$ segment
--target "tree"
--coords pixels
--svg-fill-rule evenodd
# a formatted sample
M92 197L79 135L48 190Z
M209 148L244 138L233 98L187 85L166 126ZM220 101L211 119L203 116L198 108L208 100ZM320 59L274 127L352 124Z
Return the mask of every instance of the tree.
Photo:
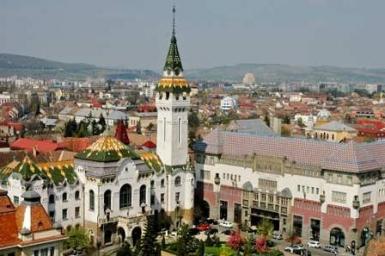
M156 243L157 232L156 231L154 220L154 216L147 216L147 223L145 228L144 235L140 242L139 247L139 256L160 256L159 244Z
M178 232L178 236L176 244L176 254L179 256L183 256L187 255L192 252L192 253L195 252L198 247L197 239L193 238L189 231L189 228L187 224L183 224Z
M257 227L257 233L261 236L265 238L267 241L270 238L274 230L274 227L272 223L268 220L267 219L263 219L259 224Z
M295 244L300 244L301 242L301 240L295 232L291 232L286 240L286 241L290 243L292 247Z
M146 128L147 131L152 131L154 128L154 124L153 123L149 123L149 124Z
M136 132L137 134L141 134L142 133L141 128L141 123L139 120L136 125Z
M248 235L250 236L246 239L244 247L244 254L242 255L247 256L251 256L253 252L253 243L254 239L253 239L252 235Z
M116 256L132 256L134 255L131 248L129 243L128 242L124 242L123 246L117 250Z
M305 127L305 123L304 125L303 120L300 116L297 120L298 127L299 125L301 128Z
M204 256L205 254L205 244L202 240L199 242L199 246L196 253L196 256Z
M92 134L94 135L98 135L102 132L101 131L99 127L99 124L97 123L95 119L93 119L91 123L92 130Z
M90 134L88 130L88 123L84 121L81 121L79 124L78 130L77 132L77 136L80 137L86 137L90 136Z
M68 239L65 241L69 248L76 249L80 248L83 249L90 245L90 239L85 228L80 227L78 228L73 228L67 233Z
M104 132L106 128L106 121L103 115L104 114L100 114L99 121L100 126L101 124L102 130L101 132Z
M268 115L265 115L264 119L264 123L265 122L267 126L270 126L270 119Z
M287 115L286 114L283 118L282 123L286 124L290 124L290 117Z

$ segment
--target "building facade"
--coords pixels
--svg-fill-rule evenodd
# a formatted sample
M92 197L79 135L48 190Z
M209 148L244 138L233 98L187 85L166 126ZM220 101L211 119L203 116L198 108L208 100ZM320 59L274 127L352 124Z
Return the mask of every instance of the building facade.
M261 219L267 218L274 224L274 228L287 235L293 232L305 239L314 239L340 246L349 245L353 240L358 245L365 244L369 235L383 234L385 227L385 175L383 171L385 164L382 155L385 149L385 142L359 144L353 143L343 144L295 138L291 138L248 135L216 129L195 145L196 159L196 177L197 181L196 196L202 200L203 212L209 217L234 221L246 226L257 225Z

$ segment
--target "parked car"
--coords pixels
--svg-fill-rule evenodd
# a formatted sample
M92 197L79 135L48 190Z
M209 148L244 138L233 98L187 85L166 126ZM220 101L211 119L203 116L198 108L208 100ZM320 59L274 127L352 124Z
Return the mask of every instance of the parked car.
M306 249L295 249L293 253L298 255L305 256L311 256L311 251L310 251Z
M282 240L283 239L282 234L278 231L274 231L273 234L273 239L278 240Z
M232 228L233 227L233 223L232 223L228 221L222 221L224 222L220 222L219 225L226 228Z
M209 224L216 225L218 225L218 221L210 218L207 218L206 222Z
M338 248L334 246L330 245L325 245L327 246L324 246L323 250L329 252L337 254L338 252Z
M206 223L202 223L198 225L197 228L199 231L206 231L210 229L210 224Z
M295 245L291 246L287 246L284 250L290 252L290 253L294 253L298 251L301 251L305 248L301 245Z
M211 235L213 235L217 233L218 233L218 229L214 228L211 229L207 231L206 232Z
M320 248L321 246L319 241L311 240L309 240L307 244L309 248Z

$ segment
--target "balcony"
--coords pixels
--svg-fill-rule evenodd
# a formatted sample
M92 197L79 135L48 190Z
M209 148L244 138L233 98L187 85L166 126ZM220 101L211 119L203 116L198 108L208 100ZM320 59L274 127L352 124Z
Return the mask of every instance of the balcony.
M99 218L98 223L99 225L103 225L111 223L118 222L118 217L107 217L103 218Z

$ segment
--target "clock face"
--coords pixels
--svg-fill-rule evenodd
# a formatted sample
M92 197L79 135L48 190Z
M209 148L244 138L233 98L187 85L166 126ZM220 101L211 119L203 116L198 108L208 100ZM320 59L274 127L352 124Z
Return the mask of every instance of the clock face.
M175 69L175 75L178 76L180 72L179 69Z
M167 75L170 75L171 73L171 71L169 70L167 70Z

